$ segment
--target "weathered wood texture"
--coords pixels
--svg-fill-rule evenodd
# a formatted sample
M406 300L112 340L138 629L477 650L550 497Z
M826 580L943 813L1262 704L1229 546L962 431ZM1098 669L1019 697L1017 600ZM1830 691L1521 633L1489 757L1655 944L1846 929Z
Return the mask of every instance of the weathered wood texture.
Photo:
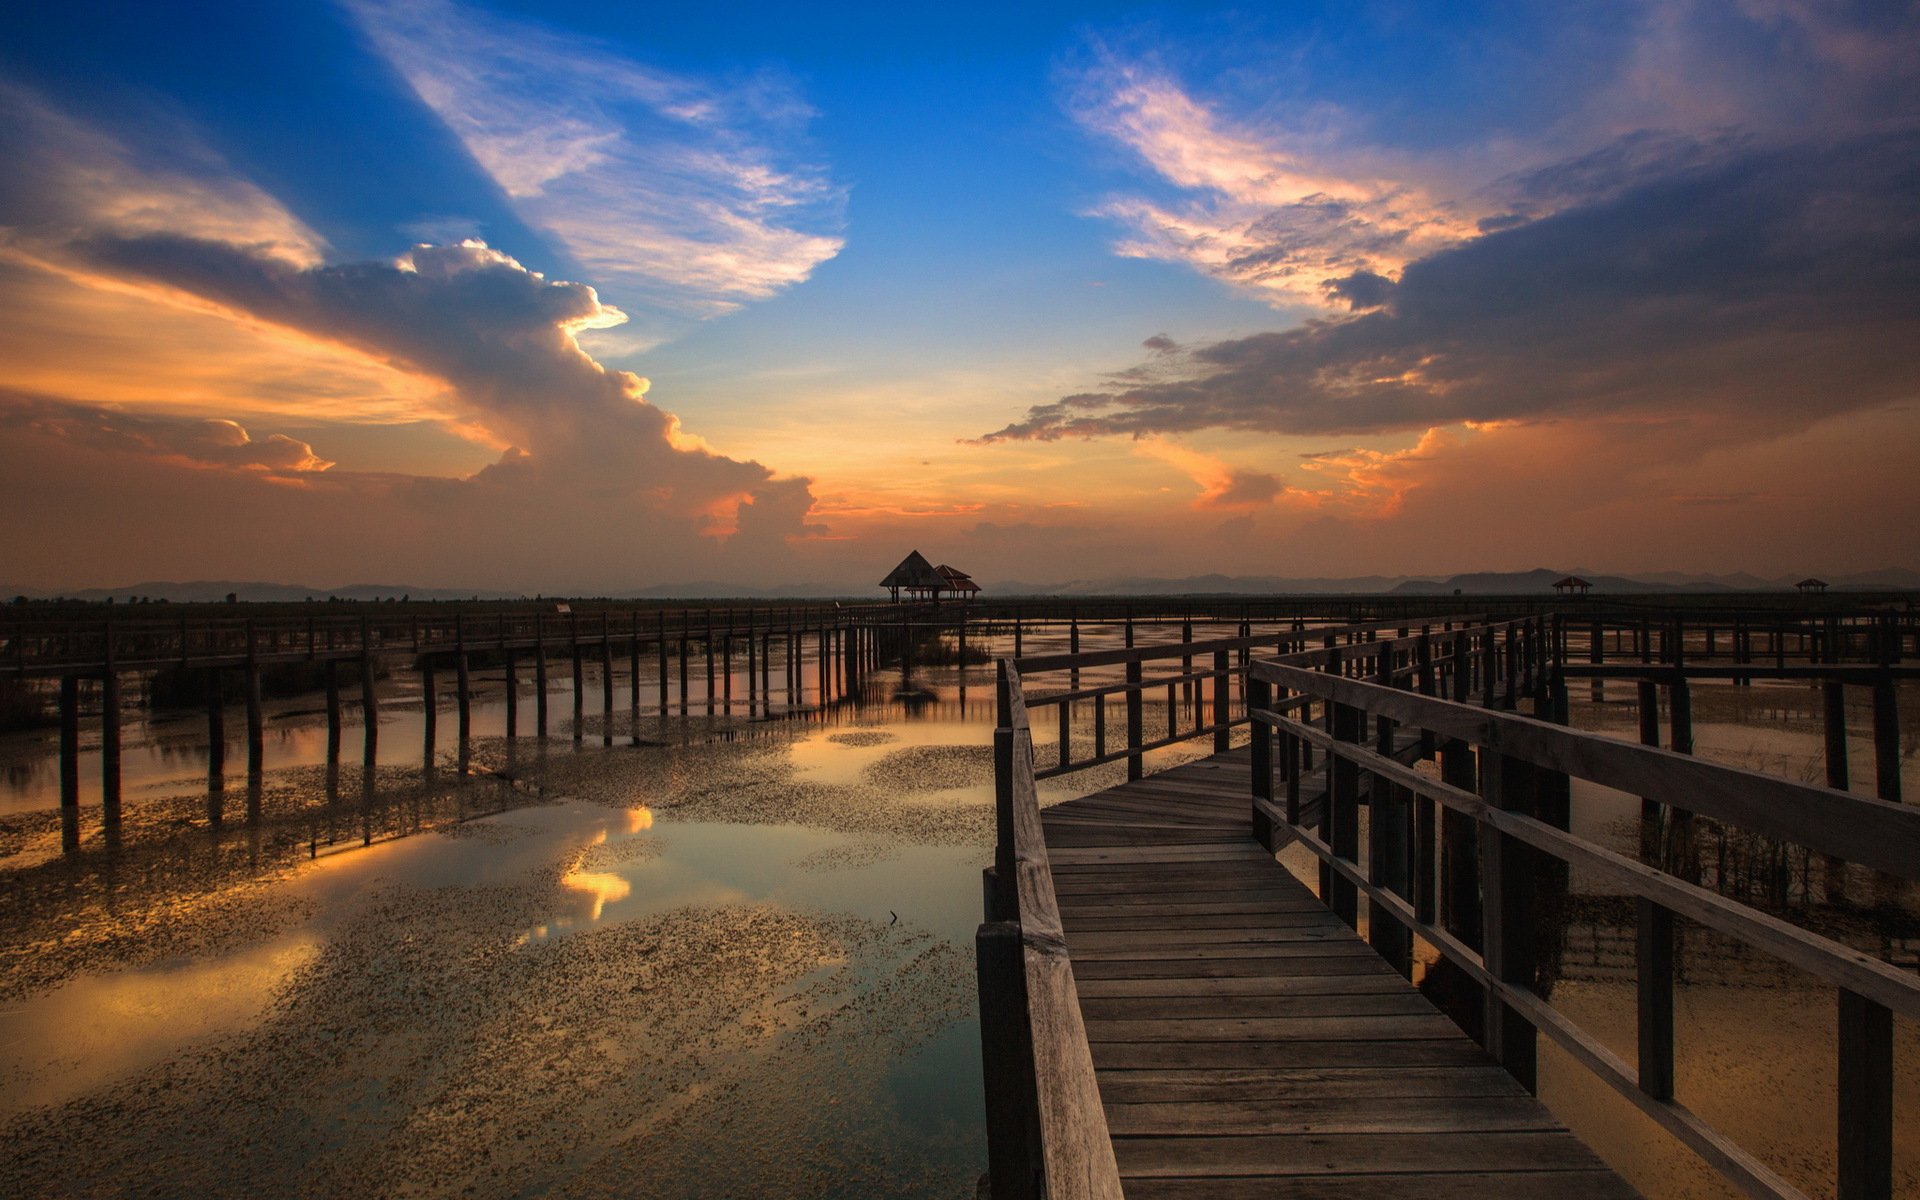
M1248 792L1250 753L1245 747L1047 809L1042 814L1058 911L1108 1126L1126 1193L1129 1197L1353 1196L1624 1197L1635 1193L1254 840Z

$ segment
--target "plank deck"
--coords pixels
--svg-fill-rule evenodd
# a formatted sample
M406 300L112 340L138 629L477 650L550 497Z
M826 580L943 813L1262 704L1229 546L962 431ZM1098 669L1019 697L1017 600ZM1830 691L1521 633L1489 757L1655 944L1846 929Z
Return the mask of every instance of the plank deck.
M1248 751L1242 748L1046 809L1042 814L1054 883L1101 1096L1127 1196L1140 1198L1343 1197L1630 1197L1637 1194L1252 839Z

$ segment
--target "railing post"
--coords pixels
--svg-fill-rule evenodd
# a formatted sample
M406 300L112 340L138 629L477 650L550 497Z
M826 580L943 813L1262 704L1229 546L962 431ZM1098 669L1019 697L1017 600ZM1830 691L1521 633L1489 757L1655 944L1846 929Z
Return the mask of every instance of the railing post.
M1127 743L1128 747L1127 776L1129 781L1136 781L1144 777L1143 756L1139 748L1144 742L1142 726L1143 711L1142 682L1142 664L1137 658L1126 663Z
M1893 1102L1893 1033L1890 1009L1848 990L1840 989L1838 1009L1838 1151L1837 1194L1840 1200L1888 1200L1892 1195Z
M1334 854L1348 863L1357 863L1359 844L1359 769L1356 763L1342 755L1330 752L1327 760L1328 790L1324 824L1328 843ZM1326 884L1325 900L1335 914L1351 927L1358 928L1358 892L1353 882L1337 872L1328 872L1323 878ZM1328 703L1329 734L1340 743L1356 744L1363 740L1363 713L1345 704Z
M1669 1102L1674 1096L1674 913L1646 897L1638 898L1636 948L1637 982L1638 1076L1639 1088L1652 1098Z
M1023 944L1019 925L1009 920L981 924L976 934L976 956L990 1190L995 1200L1040 1200L1045 1195L1038 1119L1038 1100L1029 1017Z
M1410 899L1413 809L1411 790L1374 776L1371 781L1369 823L1369 880L1403 899ZM1385 961L1403 976L1412 977L1412 931L1382 907L1370 904L1368 940ZM1378 734L1380 753L1392 755L1395 723L1382 718Z
M1897 691L1890 671L1882 670L1872 686L1873 720L1876 775L1876 792L1881 799L1898 804L1902 799ZM1888 633L1897 639L1897 631L1889 622Z
M1270 817L1259 801L1273 802L1273 731L1255 714L1272 710L1273 685L1269 682L1248 675L1248 709L1251 759L1252 827L1255 840L1270 850L1277 849L1277 832ZM1218 657L1226 656L1223 650Z
M63 852L70 854L77 853L80 847L78 750L79 740L78 699L79 679L71 674L62 674L60 682L59 700L60 716L59 753L60 791L60 808Z
M1214 726L1213 747L1215 753L1224 753L1230 746L1229 658L1227 650L1215 650L1213 658L1213 711L1212 722Z
M1480 828L1481 885L1484 894L1482 952L1487 971L1494 979L1517 988L1533 990L1537 971L1537 884L1539 873L1532 847L1489 826ZM1485 999L1485 1047L1528 1091L1536 1091L1537 1035L1533 1026L1489 987ZM1536 813L1540 771L1530 763L1483 748L1481 752L1481 794L1491 807L1527 815Z

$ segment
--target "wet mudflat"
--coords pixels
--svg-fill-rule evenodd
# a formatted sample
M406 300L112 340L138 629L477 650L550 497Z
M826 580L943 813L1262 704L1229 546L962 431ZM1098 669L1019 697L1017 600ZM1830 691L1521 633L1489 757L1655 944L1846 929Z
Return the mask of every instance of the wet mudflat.
M207 790L152 783L129 795L121 846L109 849L91 832L77 861L62 859L51 813L13 813L0 877L0 1195L310 1195L971 1196L985 1164L971 944L992 828L985 725L958 712L915 724L882 695L859 715L754 728L661 721L639 744L599 745L593 716L581 744L476 739L468 750L473 776L422 767L297 764L268 772L256 794L228 791L219 827L209 825Z

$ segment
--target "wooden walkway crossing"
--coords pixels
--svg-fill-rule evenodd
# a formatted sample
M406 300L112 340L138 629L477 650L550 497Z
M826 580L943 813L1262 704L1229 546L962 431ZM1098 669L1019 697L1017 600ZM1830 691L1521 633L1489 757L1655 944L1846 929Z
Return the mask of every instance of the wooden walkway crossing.
M1059 912L1107 1126L1127 1197L1625 1197L1636 1193L1254 840L1248 791L1249 750L1241 748L1055 806L1041 813Z

